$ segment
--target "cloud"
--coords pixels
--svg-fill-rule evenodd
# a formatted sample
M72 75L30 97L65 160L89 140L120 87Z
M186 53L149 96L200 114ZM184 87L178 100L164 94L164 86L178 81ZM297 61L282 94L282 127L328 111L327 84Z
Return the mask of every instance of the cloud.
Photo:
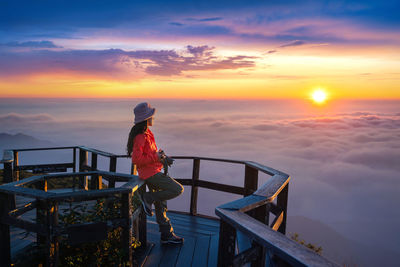
M303 41L298 40L294 41L284 44L279 47L283 48L286 47L299 46L305 44L305 42Z
M271 50L267 51L267 54L272 54L278 52L277 50Z
M175 26L183 26L186 25L178 22L177 22L171 22L168 24Z
M214 48L215 47L210 47L206 45L194 47L190 45L186 47L189 53L195 56L202 56L206 53L204 52L208 53L205 55L210 56L212 55L212 52L211 52Z
M54 122L55 121L54 117L48 114L36 114L32 115L28 114L10 113L7 113L9 114L0 115L0 124L4 126L9 125L19 125L28 124L41 123L45 123Z
M15 42L10 42L2 44L0 44L0 46L14 47L29 48L62 48L62 46L58 46L56 45L51 41L33 41L19 42L13 41Z
M82 74L97 75L102 75L106 78L123 78L136 79L142 77L146 74L164 76L181 75L183 72L192 71L220 70L246 68L255 66L255 57L242 55L227 57L218 57L213 54L214 47L205 46L193 46L189 45L183 53L179 53L174 50L147 50L127 51L119 49L95 50L73 50L53 51L49 50L29 51L17 53L11 52L0 52L0 69L3 76L21 75L35 73L47 73L65 71Z
M204 22L215 21L219 21L224 19L221 17L210 17L208 18L188 18L185 20L189 21Z
M382 226L389 221L400 221L400 214L397 209L393 209L393 203L399 203L400 171L398 162L400 147L400 117L397 110L378 109L370 102L366 101L363 106L353 104L350 110L358 110L354 112L330 113L323 117L313 115L302 115L298 109L287 111L287 106L296 107L288 102L259 101L153 100L152 104L157 108L157 118L152 130L155 134L158 145L171 155L191 155L248 160L252 160L288 173L292 176L289 198L289 214L316 218L334 227L340 221L351 227L360 229L348 237L358 240L366 240L365 234L358 233L378 232L382 237L373 241L384 247L393 247L399 251L397 237L386 233L396 231L395 227L388 229ZM84 102L85 110L89 110L94 114L92 120L80 121L78 116L72 116L68 122L62 121L57 117L53 118L55 111L40 115L28 114L13 114L1 115L0 120L1 127L15 133L19 129L25 130L17 132L31 133L37 138L49 140L68 140L60 144L69 143L87 145L117 153L123 153L125 142L131 123L131 113L121 116L121 110L131 111L131 106L143 100L116 101L112 106L106 101L93 100ZM207 161L202 161L201 179L217 179L222 183L243 185L244 168L240 165L237 170L229 164L211 165ZM170 170L181 177L191 176L190 161L187 168L178 167L183 161L178 161ZM76 103L54 104L54 110L76 110ZM383 222L377 220L371 214L371 210L379 210L380 218L390 218ZM101 116L101 122L98 115L105 110L111 114L120 114L117 116ZM229 201L228 197L217 195L218 202ZM267 180L266 175L259 175L260 182ZM185 56L195 57L186 50ZM20 123L10 124L13 120L20 120ZM398 107L398 101L391 104ZM212 207L213 203L203 203ZM388 107L387 102L380 105ZM180 56L172 53L168 56Z

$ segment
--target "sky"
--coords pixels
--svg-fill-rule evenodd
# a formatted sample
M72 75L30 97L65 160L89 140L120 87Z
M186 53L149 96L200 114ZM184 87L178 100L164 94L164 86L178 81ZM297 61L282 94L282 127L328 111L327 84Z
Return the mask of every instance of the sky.
M399 201L400 76L400 1L252 1L119 1L55 1L0 0L0 133L14 134L23 133L56 145L85 145L116 153L124 153L125 140L133 119L132 108L139 102L148 101L158 109L154 129L159 146L172 155L191 155L252 160L289 173L292 177L289 198L289 215L302 216L320 221L348 238L363 244L373 244L382 249L400 253L399 233L400 213L393 205ZM226 183L242 183L241 176L234 180L236 169L220 169L202 164L202 178L215 177ZM313 104L308 100L318 87L328 95L325 104ZM224 203L232 196L200 194L201 202ZM177 164L171 171L180 176L187 168Z
M279 99L307 99L315 88L324 88L331 99L400 99L400 91L398 87L400 75L400 19L397 13L400 6L399 1L283 1L185 1L0 1L0 97L25 97L156 98Z

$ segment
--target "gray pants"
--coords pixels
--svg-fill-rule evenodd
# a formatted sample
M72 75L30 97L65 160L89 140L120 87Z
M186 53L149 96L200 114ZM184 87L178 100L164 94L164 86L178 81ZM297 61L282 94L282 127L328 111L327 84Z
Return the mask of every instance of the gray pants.
M183 193L184 189L182 185L172 178L160 172L146 179L145 181L150 191L145 193L149 195L154 202L156 218L156 220L159 226L159 230L162 235L168 236L173 230L169 219L166 214L167 210L167 200L174 198L178 196Z

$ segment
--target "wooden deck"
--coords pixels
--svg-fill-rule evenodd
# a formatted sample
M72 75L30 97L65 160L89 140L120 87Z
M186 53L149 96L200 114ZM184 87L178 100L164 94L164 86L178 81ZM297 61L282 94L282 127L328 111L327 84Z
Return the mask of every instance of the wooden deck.
M160 244L160 234L158 230L158 225L155 220L155 216L147 218L147 237L149 242L154 244L143 266L149 267L158 266L197 266L201 267L208 266L217 266L219 230L219 220L206 218L184 214L177 212L169 211L167 215L170 219L176 234L180 236L184 237L184 245L168 244ZM26 232L19 228L11 227L11 250L14 257L30 244L36 241L36 234L30 234L24 238ZM33 200L23 197L17 197L17 205L21 205L24 203ZM28 219L35 217L35 211L33 210L23 216Z
M148 229L147 233L148 241L155 244L143 265L147 267L160 266L180 266L184 267L191 266L217 266L219 230L219 220L210 219L168 211L168 215L174 228L176 234L184 238L184 245L168 244L160 244L160 234L158 230L158 226L155 220L155 216L149 217L147 225Z

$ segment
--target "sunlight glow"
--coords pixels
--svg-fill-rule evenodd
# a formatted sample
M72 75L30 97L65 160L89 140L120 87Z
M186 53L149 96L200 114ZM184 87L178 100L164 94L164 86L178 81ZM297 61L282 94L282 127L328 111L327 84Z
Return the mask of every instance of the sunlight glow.
M327 99L327 95L325 91L321 89L319 89L315 90L312 94L312 97L313 101L319 104L322 104Z

